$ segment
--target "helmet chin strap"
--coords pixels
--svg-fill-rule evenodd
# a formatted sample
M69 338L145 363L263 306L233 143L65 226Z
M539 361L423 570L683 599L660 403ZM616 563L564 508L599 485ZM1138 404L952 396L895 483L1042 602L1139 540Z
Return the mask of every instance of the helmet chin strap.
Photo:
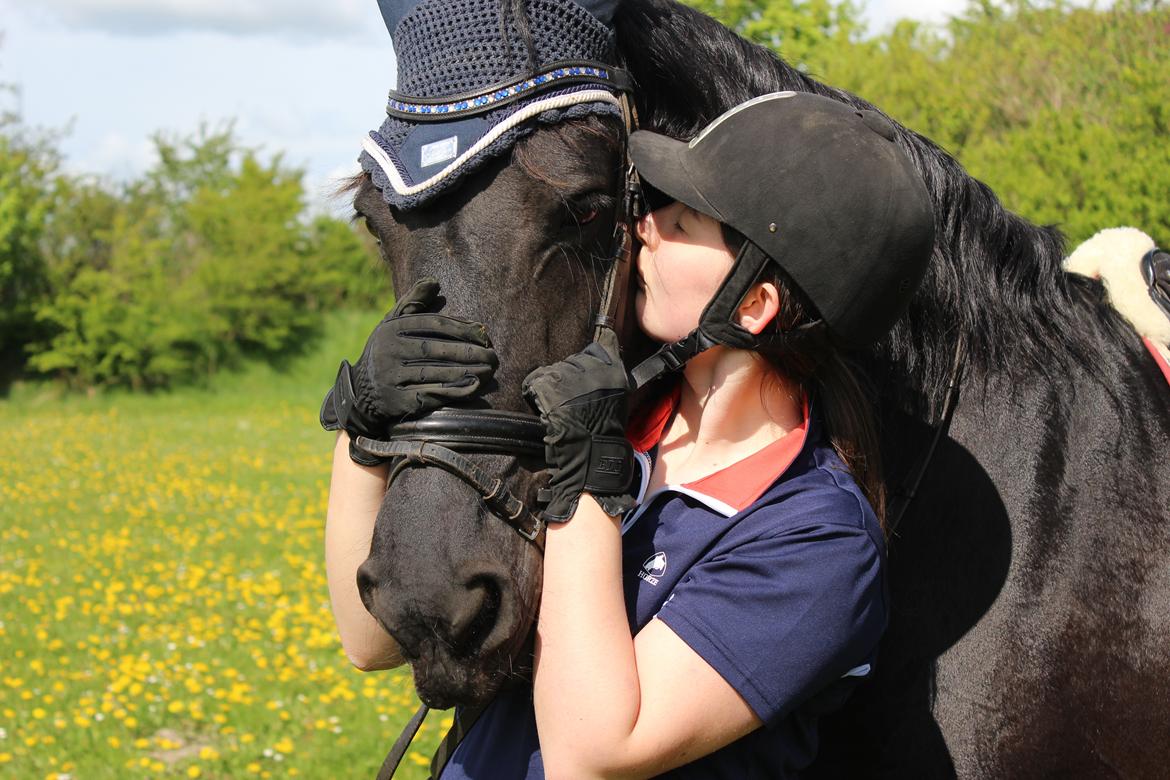
M668 373L680 370L695 356L717 345L722 345L740 349L778 348L786 344L794 344L824 331L824 322L819 319L788 331L757 335L750 332L735 321L735 313L740 304L772 260L750 240L745 240L727 276L701 315L698 327L682 340L665 345L630 371L633 387L640 388Z

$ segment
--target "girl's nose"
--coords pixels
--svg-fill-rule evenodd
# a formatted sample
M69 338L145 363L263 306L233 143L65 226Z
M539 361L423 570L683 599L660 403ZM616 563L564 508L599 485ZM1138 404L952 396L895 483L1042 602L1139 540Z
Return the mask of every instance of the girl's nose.
M657 242L658 233L654 221L654 212L648 212L636 222L636 235L642 244L653 250Z

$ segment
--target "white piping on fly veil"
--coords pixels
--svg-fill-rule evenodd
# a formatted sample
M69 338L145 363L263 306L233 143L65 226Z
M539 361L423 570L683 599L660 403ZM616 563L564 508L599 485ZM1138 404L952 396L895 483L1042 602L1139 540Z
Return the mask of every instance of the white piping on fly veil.
M395 191L402 196L417 194L452 175L471 157L484 149L509 129L545 111L562 108L581 103L609 103L621 108L621 103L611 92L598 89L566 94L533 102L495 126L476 143L441 171L423 182L412 186L406 185L396 167L382 148L368 135L362 138L363 149L368 152L387 176Z

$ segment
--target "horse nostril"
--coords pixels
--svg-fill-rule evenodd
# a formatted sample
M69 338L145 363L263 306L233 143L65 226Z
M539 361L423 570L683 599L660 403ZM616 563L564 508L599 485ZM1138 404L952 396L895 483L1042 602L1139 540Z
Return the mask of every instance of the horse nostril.
M465 585L467 592L461 608L452 616L450 638L453 655L466 656L475 653L496 625L499 614L501 601L501 585L494 575L484 574L471 578Z
M357 586L358 592L363 604L367 610L372 612L372 605L373 593L377 586L375 577L368 568L368 561L359 566L356 576Z

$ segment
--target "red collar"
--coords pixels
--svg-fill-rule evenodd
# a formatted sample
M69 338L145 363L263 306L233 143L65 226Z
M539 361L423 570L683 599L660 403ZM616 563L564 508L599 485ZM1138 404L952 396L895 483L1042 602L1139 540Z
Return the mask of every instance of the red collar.
M667 392L642 404L630 417L625 433L626 438L637 452L648 452L657 444L676 409L681 397L681 382L675 382Z
M806 444L809 426L809 405L806 397L803 402L803 418L801 424L776 441L749 455L711 474L680 486L690 493L705 496L740 511L754 503L789 467ZM626 433L627 438L638 452L647 452L655 447L676 410L681 396L681 384L676 384L670 391L644 406L632 419Z

